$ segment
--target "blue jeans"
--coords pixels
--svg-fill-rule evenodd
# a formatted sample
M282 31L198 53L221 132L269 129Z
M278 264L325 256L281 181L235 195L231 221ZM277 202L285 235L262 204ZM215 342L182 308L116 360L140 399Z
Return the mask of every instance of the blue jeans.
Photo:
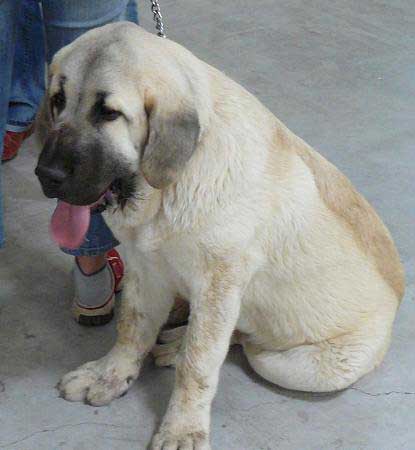
M129 20L138 24L137 10L134 0L0 0L0 158L3 151L4 130L17 132L26 130L32 122L44 93L45 62L49 63L56 52L90 29L120 20ZM92 214L90 227L84 243L78 250L61 249L67 253L74 255L97 255L105 252L118 244L100 214ZM0 247L4 244L4 239L1 186L1 167L0 169Z

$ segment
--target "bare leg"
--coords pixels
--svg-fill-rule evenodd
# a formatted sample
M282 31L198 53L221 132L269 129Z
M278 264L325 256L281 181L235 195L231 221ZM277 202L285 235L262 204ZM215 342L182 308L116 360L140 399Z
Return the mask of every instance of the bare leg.
M104 254L95 256L80 256L76 257L78 263L80 267L85 274L91 274L97 272L107 263L106 256L105 252Z

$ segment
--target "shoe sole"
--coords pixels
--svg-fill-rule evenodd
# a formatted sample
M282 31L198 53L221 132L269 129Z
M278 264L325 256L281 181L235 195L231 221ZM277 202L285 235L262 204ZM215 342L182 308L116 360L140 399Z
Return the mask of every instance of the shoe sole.
M110 322L114 316L115 293L113 294L109 300L103 305L99 307L93 308L86 308L78 304L76 300L74 301L72 310L75 321L84 326L97 326L104 325Z
M1 164L4 164L9 162L15 159L18 155L18 153L14 154L13 156L6 159L1 159Z

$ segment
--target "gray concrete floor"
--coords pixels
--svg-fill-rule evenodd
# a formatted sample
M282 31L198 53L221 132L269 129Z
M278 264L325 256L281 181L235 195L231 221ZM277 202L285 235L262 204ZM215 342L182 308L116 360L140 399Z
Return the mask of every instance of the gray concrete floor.
M392 232L406 267L408 286L395 326L392 346L382 366L346 391L333 395L311 395L284 391L268 384L254 375L239 350L232 350L222 370L219 390L213 406L212 441L215 450L361 450L415 449L414 253L415 61L415 6L413 0L339 0L241 1L163 0L163 9L170 36L247 87L290 127L343 170L376 208ZM54 203L43 198L32 172L37 151L29 140L18 159L4 167L8 244L0 257L0 450L109 450L144 449L166 405L172 387L173 370L154 368L150 362L128 395L103 408L68 403L58 397L54 386L60 376L84 362L102 356L114 341L114 324L98 329L83 329L72 321L69 309L72 293L69 272L72 261L57 250L48 237L48 222ZM141 4L144 25L152 30L147 2Z

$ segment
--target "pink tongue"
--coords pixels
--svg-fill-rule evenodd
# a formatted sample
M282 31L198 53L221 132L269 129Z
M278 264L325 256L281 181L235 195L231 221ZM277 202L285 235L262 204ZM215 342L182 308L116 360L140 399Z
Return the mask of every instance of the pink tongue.
M62 201L59 201L51 219L50 230L52 237L59 246L74 249L78 248L83 242L89 226L90 220L90 210L91 206L78 206L69 204Z

